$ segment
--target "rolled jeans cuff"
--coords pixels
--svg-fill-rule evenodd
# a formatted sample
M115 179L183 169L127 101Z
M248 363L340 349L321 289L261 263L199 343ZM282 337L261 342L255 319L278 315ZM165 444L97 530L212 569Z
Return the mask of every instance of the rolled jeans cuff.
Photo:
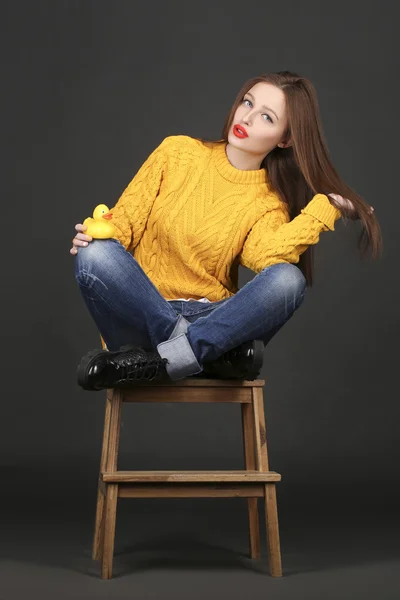
M180 314L178 318L177 322L169 338L170 339L171 339L178 336L178 335L182 333L186 333L189 325L190 323Z
M203 369L198 362L185 333L181 333L176 336L157 345L157 350L160 356L167 359L168 361L165 366L167 373L171 380L175 381L201 372Z

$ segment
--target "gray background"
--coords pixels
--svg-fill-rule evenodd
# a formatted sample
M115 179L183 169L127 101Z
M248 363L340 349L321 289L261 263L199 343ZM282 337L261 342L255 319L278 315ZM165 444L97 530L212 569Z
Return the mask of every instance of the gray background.
M217 2L61 1L1 2L3 176L2 315L2 413L0 421L0 462L2 487L1 598L20 598L32 589L60 598L145 598L260 597L355 598L397 599L400 593L397 507L399 502L398 295L398 221L399 58L396 9L391 2ZM263 371L270 467L282 474L278 495L284 577L278 581L268 577L263 527L263 561L247 560L247 513L244 499L129 500L119 503L113 582L99 581L99 565L90 559L104 411L105 392L87 393L77 386L75 372L81 356L99 344L98 335L81 299L73 277L73 257L68 253L75 228L101 202L112 206L148 155L168 135L181 134L218 138L226 115L243 81L255 75L285 68L310 78L317 89L324 129L333 162L344 180L373 205L383 231L384 253L380 261L360 260L356 245L360 224L337 222L336 231L323 233L316 251L315 286L308 290L302 307L266 347ZM119 468L126 469L242 469L240 414L237 406L167 404L124 407ZM240 273L241 286L255 275L244 268Z

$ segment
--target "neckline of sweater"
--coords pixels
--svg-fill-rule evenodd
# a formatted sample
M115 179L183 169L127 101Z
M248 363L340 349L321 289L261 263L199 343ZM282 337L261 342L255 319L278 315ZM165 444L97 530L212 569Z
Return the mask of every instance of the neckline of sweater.
M231 164L227 156L226 151L227 141L216 142L212 149L212 153L216 169L224 178L232 182L245 184L258 183L267 183L267 171L263 168L255 170L242 170L235 167Z

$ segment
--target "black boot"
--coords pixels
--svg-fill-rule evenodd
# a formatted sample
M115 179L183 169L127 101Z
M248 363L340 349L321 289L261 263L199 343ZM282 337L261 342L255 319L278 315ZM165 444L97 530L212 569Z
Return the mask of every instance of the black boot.
M121 347L118 351L93 350L83 357L78 368L77 376L79 385L86 390L98 390L117 387L125 387L140 380L154 381L159 380L170 380L164 366L168 361L160 356L156 350L148 351L142 348L129 345Z
M255 380L259 375L263 364L264 348L264 344L262 340L253 340L244 343L239 346L232 349L223 354L214 361L203 363L203 371L200 375L204 377L227 379L234 379Z

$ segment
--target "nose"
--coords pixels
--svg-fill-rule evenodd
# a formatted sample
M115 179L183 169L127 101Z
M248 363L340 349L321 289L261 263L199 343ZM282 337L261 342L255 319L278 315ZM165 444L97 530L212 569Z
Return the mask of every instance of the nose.
M248 125L251 123L251 110L244 115L243 114L242 120L243 124Z

